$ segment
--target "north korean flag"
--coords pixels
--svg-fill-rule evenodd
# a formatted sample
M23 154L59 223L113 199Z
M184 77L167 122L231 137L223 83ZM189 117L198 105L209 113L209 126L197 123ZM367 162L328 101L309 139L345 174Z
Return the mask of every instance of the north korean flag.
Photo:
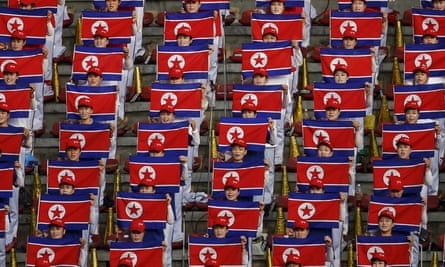
M33 10L38 9L43 9L50 10L54 13L58 12L57 11L58 0L34 0ZM20 8L20 0L8 0L8 7L11 8L16 8L16 9Z
M194 45L192 46L158 46L157 63L158 61L157 68L158 80L168 80L168 74L170 69L174 67L182 69L184 75L184 79L208 79L209 61L209 50L208 45Z
M76 162L72 161L48 160L47 167L47 180L48 178L47 192L50 194L59 194L59 186L60 182L63 177L69 177L73 179L75 183L75 187L76 193L87 194L89 195L91 193L97 195L99 186L99 177L100 173L99 162L94 160L92 161L80 161Z
M285 0L284 3L285 3L285 7L298 7L302 9L304 6L304 0ZM256 0L256 7L261 8L269 8L270 6L270 1L268 0ZM300 11L301 13L301 10Z
M410 140L412 152L411 154L411 158L415 157L420 158L428 157L432 157L434 153L435 147L435 122L429 123L407 124L384 124L382 130L383 130L382 137L382 145L383 155L384 159L392 157L397 155L397 147L396 145L398 140L403 137L407 138Z
M158 193L163 192L168 192L172 193L179 192L179 188L181 176L181 164L177 156L152 157L144 156L130 156L130 186L136 191L141 180L148 178L155 180L156 186L156 190Z
M230 0L202 0L200 1L201 5L200 10L229 10L230 8Z
M273 237L272 254L272 267L278 267L285 266L288 257L292 255L296 255L300 257L301 262L303 266L308 266L321 267L325 266L325 262L326 246L323 240L318 239L309 237L300 239L301 238L287 238ZM315 258L314 255L318 255Z
M281 118L281 114L283 99L283 89L281 85L250 85L234 84L233 89L233 94L232 109L233 115L237 117L241 117L242 110L242 106L247 103L251 103L255 105L257 109L257 117L263 117L275 119L279 120Z
M52 195L42 194L39 201L37 222L38 220L38 229L48 229L50 221L58 218L63 220L65 224L65 228L68 230L79 230L88 229L89 218L90 214L90 196L81 194L77 195Z
M348 192L349 184L349 174L350 162L347 157L331 157L327 158L315 157L311 157L299 156L296 167L297 170L296 181L299 191L304 192L309 190L309 185L311 180L316 178L324 180L323 181L325 192Z
M20 152L22 142L24 135L24 128L20 127L6 126L8 127L0 127L0 148L2 152L1 155L1 161L14 161L18 160Z
M322 141L329 141L333 147L334 155L339 156L353 156L355 146L354 129L351 121L325 121L303 120L303 133L304 151L306 155L315 156L317 152L317 145Z
M1 161L0 164L0 198L5 199L12 197L13 181L14 171L14 161ZM0 215L0 231L1 229L1 220L2 218L0 213Z
M262 37L265 30L270 27L275 29L278 35L277 40L281 41L292 40L296 40L301 41L303 36L303 20L300 14L286 14L278 15L268 14L252 13L251 25L252 33L252 41L262 42Z
M374 253L383 253L388 261L386 265L393 266L407 267L411 266L410 261L410 245L408 240L406 236L399 236L394 236L389 237L383 236L357 236L356 250L357 252L357 266L362 267L371 267L371 261Z
M348 82L352 82L363 83L372 81L372 70L373 62L372 64L373 57L369 49L348 49L326 48L321 48L320 53L322 69L322 73L323 79L327 82L331 83L335 83L333 76L333 72L334 72L336 68L341 67L345 68L348 72L349 76Z
M390 160L377 160L373 161L373 170L374 190L375 194L380 194L380 195L388 193L388 188L390 180L395 178L402 179L404 193L420 193L423 183L424 185L425 164L424 160L421 158L417 159L401 160L396 159Z
M438 39L443 41L445 38L445 17L444 19L445 12L441 10L424 9L414 8L412 9L413 29L413 36L416 43L422 43L423 35L426 31L432 31L436 32Z
M266 68L269 76L284 75L292 73L292 61L293 51L290 41L279 41L281 42L265 43L246 43L242 45L242 74L244 79L252 77L254 68Z
M129 229L131 222L135 219L142 219L147 229L165 229L167 218L167 207L168 203L165 194L146 194L123 192L118 192L116 198L117 223L120 228Z
M103 73L103 80L111 80L120 81L122 74L124 53L122 47L102 48L91 47L81 46L75 46L73 60L72 80L87 80L87 71L92 67L99 67Z
M25 34L26 38L26 45L44 45L47 32L47 10L42 9L32 10L28 10L8 8L0 8L0 42L3 42L9 44L11 40L11 34L15 31L21 31Z
M218 126L219 128L219 140L218 149L219 151L230 150L231 145L235 139L243 139L247 144L247 149L255 151L264 151L265 145L267 138L267 132L268 124L266 118L251 118L247 119L243 118L221 118Z
M193 40L193 45L206 45L213 44L213 40L215 36L215 19L214 14L211 10L206 12L188 13L165 13L164 34L164 39L165 45L177 45L176 37L179 29L183 27L190 28Z
M264 174L265 170L263 161L259 161L255 162L232 163L226 162L215 162L213 169L213 184L212 193L213 197L218 198L224 197L224 187L228 180L233 179L237 181L240 189L240 196L245 196L262 195L264 186Z
M137 151L138 155L148 156L149 147L153 139L159 139L164 145L164 150L172 154L181 155L186 155L188 146L188 133L189 121L179 121L181 122L167 123L138 123Z
M313 91L314 103L314 113L317 118L325 118L325 109L328 99L336 99L340 104L340 111L341 109L340 118L351 118L364 117L366 114L366 95L364 85L363 83L347 83L343 84L331 83L327 83L315 82Z
M38 66L42 66L44 60L42 49L35 49L33 50L11 51L7 50L3 51L0 51L0 67L1 71L0 76L3 80L3 72L4 66L8 63L13 63L17 64L19 70L20 76L19 83L24 84L34 83L38 83L43 82L43 67L36 67Z
M445 89L442 83L437 84L406 86L401 85L394 86L394 112L398 120L405 120L404 107L409 102L416 102L422 111L418 114L420 119L434 119L443 118L445 115Z
M60 157L65 158L66 156L66 143L68 139L76 139L80 140L81 146L81 159L91 159L108 158L109 153L110 141L110 127L108 124L94 123L89 125L83 124L76 124L62 123L60 126L60 130L59 153Z
M31 88L27 85L20 84L18 85L0 85L0 97L3 101L7 103L10 109L10 118L28 118L29 116L31 97Z
M156 266L163 266L163 248L160 244L153 242L111 242L110 247L110 267L119 267L119 261L123 258L130 258L133 264L133 267Z
M369 8L387 8L388 6L388 0L367 0L366 3L366 7ZM352 5L352 0L338 0L338 5L340 10L349 9L351 9Z
M429 72L430 82L439 82L443 83L443 76L445 76L445 47L441 44L405 44L404 65L404 75L405 81L413 81L413 72L416 68L420 66L424 66L428 68Z
M136 7L144 7L145 0L121 0L119 7L123 8ZM102 9L106 7L106 1L104 0L93 0L93 3L94 7L98 9Z
M36 260L39 258L47 258L51 265L52 266L78 266L79 262L80 248L80 244L79 239L64 238L60 239L56 239L36 237L29 237L27 244L27 253L26 266L35 266Z
M240 238L236 237L232 238L217 238L197 237L189 236L188 250L189 252L189 267L199 267L204 265L207 260L212 259L216 260L220 266L242 266L243 262L242 261L242 249L241 245Z
M5 221L6 215L6 210L4 205L5 205L4 203L0 203L0 238L4 238L5 237L6 225Z
M229 231L226 237L237 237L244 235L247 237L255 237L258 227L260 213L259 202L243 201L232 201L214 200L208 199L208 231L210 235L212 231L213 221L218 217L226 217L229 222Z
M288 225L293 225L294 222L298 220L306 220L310 222L311 228L338 228L340 216L340 203L339 194L307 194L290 192L288 195Z
M133 24L132 11L108 12L86 11L82 11L82 30L81 37L84 45L91 46L94 42L94 36L97 31L107 31L109 38L109 44L126 44L131 42L131 38L133 35Z
M72 120L80 120L80 116L78 108L78 103L82 98L86 98L90 99L94 107L93 109L93 113L91 116L94 121L112 121L116 120L116 116L117 86L101 86L97 87L85 86L79 86L72 84L66 84L66 99L67 119Z
M150 109L150 117L159 117L160 113L160 109L162 105L172 105L175 109L175 116L180 117L193 118L199 118L201 114L202 89L200 83L175 84L156 83L152 83Z
M424 205L420 196L405 196L401 198L393 198L373 195L369 204L368 215L368 229L373 230L378 230L378 220L379 216L383 211L388 210L393 213L394 217L395 217L393 231L399 231L406 232L419 231L421 221L422 211Z

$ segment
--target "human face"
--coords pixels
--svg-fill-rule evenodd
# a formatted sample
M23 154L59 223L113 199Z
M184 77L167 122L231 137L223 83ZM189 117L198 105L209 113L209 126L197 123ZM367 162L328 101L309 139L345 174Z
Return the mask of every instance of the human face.
M387 266L385 262L380 260L375 260L373 261L371 266L374 267L385 267Z
M433 9L436 10L443 10L441 11L445 10L445 2L444 0L440 0L438 1L433 1Z
M309 233L309 229L296 228L295 230L294 228L294 232L295 238L307 238Z
M223 226L219 225L215 225L214 227L213 225L213 231L216 239L217 238L225 238L229 230L228 231L228 227Z
M406 119L406 123L410 124L414 124L417 123L419 116L419 111L416 109L407 109L405 113Z
M73 161L78 161L80 160L80 156L81 150L79 148L75 148L71 147L69 148L68 148L66 152L68 160Z
M184 78L169 78L170 85L171 84L183 84L184 82Z
M176 39L177 39L177 42L178 46L190 46L192 42L192 38L189 36L184 35L180 34L181 35L178 35Z
M348 37L344 37L346 38L343 38L343 45L345 49L353 49L355 48L357 44L357 40L353 38Z
M267 81L267 77L265 76L259 75L255 75L253 79L253 84L256 85L265 85Z
M106 0L106 8L108 12L117 12L120 4L121 2L121 0Z
M21 3L20 6L21 9L26 10L32 10L34 8L34 4L31 3L31 4L26 5Z
M242 113L242 118L256 118L256 111L250 110L243 110Z
M391 191L390 192L390 197L395 198L401 198L403 194L403 190L393 190Z
M0 126L4 127L9 125L8 124L9 116L10 116L9 112L2 110L0 110Z
M406 144L405 144L402 143L397 146L397 153L400 159L408 159L410 158L411 150L411 146Z
M267 34L262 37L264 38L262 38L264 43L270 43L275 42L277 41L277 37L275 35L271 34Z
M244 157L247 153L247 149L238 145L233 145L231 150L232 152L232 158L234 162L242 162Z
M81 120L88 121L91 119L91 116L93 112L93 109L90 107L82 106L78 108L79 112L79 113Z
M422 85L427 84L429 78L427 73L420 71L416 71L414 75L415 84L418 85Z
M392 234L392 230L394 223L392 219L386 216L381 216L379 219L378 223L380 231L381 231L382 235L390 235Z
M185 9L187 13L194 13L199 12L200 7L201 5L199 0L190 0L192 1L187 1L185 5Z
M6 85L14 85L16 84L18 79L18 75L17 73L5 72L3 74L4 83L5 81Z
M108 46L109 42L108 38L101 36L95 36L94 39L94 47L99 48L106 48Z
M338 120L338 119L340 115L340 111L339 109L331 108L327 108L326 111L326 119L332 121Z
M285 6L284 8L284 3L282 2L277 1L273 1L270 5L270 10L272 14L277 15L281 14L284 12Z
M94 73L89 73L87 79L89 87L90 86L92 86L96 87L101 85L102 81L102 77Z
M423 44L437 44L438 42L438 38L436 37L434 37L430 35L424 35L422 41L423 39Z
M162 150L161 152L155 151L150 151L149 153L150 157L162 157L164 156L164 152Z
M366 5L364 1L360 0L354 0L352 3L352 11L355 12L364 12L366 8Z
M63 195L70 195L74 194L75 190L74 186L73 186L69 184L63 183L64 184L60 184L59 189L60 194Z
M301 265L300 264L290 263L285 265L287 266L285 267L301 267Z
M23 50L23 49L25 45L25 40L20 39L16 38L12 38L11 41L11 50L15 51L19 51Z
M317 150L317 153L318 157L331 157L333 154L333 152L330 147L329 147L325 145L320 145Z
M51 225L50 228L50 238L55 239L59 239L63 238L63 237L65 233L65 228L63 227L58 226L54 225Z
M132 231L131 231L130 235L132 242L142 242L144 237L144 232Z
M171 123L175 120L175 116L173 112L161 111L160 115L160 119L161 123Z
M152 186L140 185L139 188L139 192L142 193L155 193L155 188Z
M315 186L311 186L309 190L309 193L312 194L322 194L324 193L324 189L322 188L317 187Z
M347 82L349 78L349 74L341 70L337 70L336 72L335 70L334 77L335 83L342 84L347 83Z
M229 187L225 187L224 191L225 193L226 199L232 201L237 201L240 193L240 189L235 188L228 186Z

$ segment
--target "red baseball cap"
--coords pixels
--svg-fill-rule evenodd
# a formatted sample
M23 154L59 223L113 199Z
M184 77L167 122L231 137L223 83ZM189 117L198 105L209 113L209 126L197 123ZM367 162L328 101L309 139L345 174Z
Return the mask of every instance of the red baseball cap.
M11 37L12 38L23 40L26 40L26 36L24 32L22 31L16 30L12 32ZM28 5L27 3L26 5Z
M293 227L291 228L296 229L309 229L309 222L306 220L301 220L303 219L295 221Z
M75 182L72 176L65 175L61 178L60 182L60 186L62 184L66 184L70 185L75 186Z
M93 66L89 68L87 74L88 74L92 73L102 77L102 71L99 67L95 66Z
M77 139L68 139L66 142L66 146L65 150L66 149L70 148L81 149L81 144L79 140Z
M154 188L155 184L155 180L151 178L145 178L141 180L140 179L139 185L149 186L153 186Z
M410 146L412 145L410 139L407 137L402 137L398 139L396 145L398 146L400 144L405 144Z
M118 264L119 266L122 265L130 267L133 267L133 263L131 259L126 257L124 258L122 258L120 259Z
M20 0L20 4L25 5L30 5L35 4L35 1L33 0Z
M272 0L269 2L283 2L284 4L285 0Z
M270 27L266 27L263 32L263 35L261 36L264 36L268 34L270 34L276 37L278 36L278 33L276 28L269 26Z
M212 228L213 227L217 226L220 225L218 226L228 227L229 225L229 220L225 217L216 217L213 222Z
M35 267L49 267L51 266L49 260L49 259L42 257L38 258L37 258L35 262Z
M356 39L356 31L349 29L343 32L343 38L349 38L347 37L354 39Z
M340 103L337 99L333 98L329 98L326 103L325 108L325 109L329 108L340 109Z
M436 30L429 28L424 31L423 32L423 36L429 36L436 37L438 36L438 32Z
M5 112L10 112L9 106L8 104L4 102L0 102L0 110L7 111Z
M250 102L244 102L246 103L242 104L242 108L240 109L245 110L257 111L257 107L254 103Z
M395 216L393 212L388 209L384 209L384 210L380 212L378 218L383 217L381 216L385 216L393 220L395 219Z
M317 148L318 148L322 145L324 145L328 147L332 150L333 150L333 147L331 143L329 143L331 142L327 140L323 140L321 141L317 144Z
M149 151L153 151L160 152L164 151L164 145L162 141L158 139L153 139L150 144Z
M177 32L177 35L181 35L188 36L192 37L191 30L191 28L183 26L179 28Z
M108 31L107 31L104 29L100 29L98 30L94 33L94 37L98 36L102 37L109 38L109 34Z
M247 143L242 139L236 138L238 139L233 140L232 144L231 145L231 146L238 145L238 146L246 148L247 147Z
M228 187L232 187L233 188L238 189L240 188L239 183L239 181L238 180L233 178L228 178L230 179L227 179L225 184L224 187L224 188Z
M181 68L174 67L169 70L169 79L174 78L182 78L183 76L183 72Z
M12 73L18 73L18 68L17 64L11 62L9 63L8 63L4 66L3 73L7 72Z
M425 65L420 65L418 66L414 69L413 74L417 73L418 72L422 72L427 74L428 76L429 74L429 70L427 66Z
M417 101L411 100L412 101L408 101L405 105L404 109L405 113L407 111L405 110L412 109L420 110L420 107Z
M63 227L64 229L65 225L65 224L63 220L59 218L58 218L51 220L49 224L50 226L53 225L60 227Z
M78 107L89 107L93 108L92 102L90 98L86 97L84 97L80 99L78 103Z
M131 232L135 231L141 233L145 231L145 225L143 221L144 220L139 219L135 219L131 222L130 229Z
M376 252L372 253L371 261L377 260L384 261L386 264L387 262L387 260L384 253L382 252Z
M170 113L174 113L175 109L173 105L165 104L163 105L161 105L160 110L160 112L165 111L169 112Z
M392 178L389 182L388 190L389 189L391 191L399 191L403 190L403 183L401 179L399 178Z
M259 75L264 77L268 77L268 73L266 69L262 68L255 68L253 72L253 76Z
M295 264L300 264L300 265L302 264L301 261L300 257L298 255L292 254L287 257L286 264L294 263Z
M324 184L322 180L318 178L313 178L315 179L311 179L310 184L311 187L323 188L324 186Z
M218 267L220 266L216 260L214 259L209 259L205 261L204 266L205 267Z

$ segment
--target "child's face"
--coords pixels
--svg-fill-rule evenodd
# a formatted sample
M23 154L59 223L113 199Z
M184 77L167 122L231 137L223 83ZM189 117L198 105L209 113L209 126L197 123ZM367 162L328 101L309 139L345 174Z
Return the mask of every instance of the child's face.
M55 239L60 239L64 237L65 231L64 227L57 226L55 225L51 225L50 228L50 238Z
M14 85L16 84L18 79L18 75L17 73L5 72L3 74L4 83L5 81L6 85Z
M364 1L362 0L354 0L352 3L352 11L355 12L364 12L366 8L366 5Z
M443 10L441 11L445 10L445 2L444 0L440 0L438 1L433 1L433 9L436 10Z
M335 70L334 77L335 83L343 84L348 82L349 77L348 73L341 70L337 70L336 72Z
M201 5L199 0L188 0L185 5L185 9L187 13L194 13L199 12L199 10Z
M256 85L265 85L267 82L267 77L265 76L259 75L255 75L253 79L253 84Z
M415 84L418 85L428 84L427 83L429 78L427 73L421 71L417 71L414 75Z
M20 39L16 38L12 38L11 41L11 50L16 51L20 51L24 49L25 44L25 40Z
M79 113L81 120L88 120L90 119L93 112L93 109L90 107L82 106L78 108L79 112Z
M108 12L117 12L120 4L121 2L121 0L106 0L106 8Z
M348 37L344 37L346 38L343 38L343 45L345 49L353 49L355 48L357 44L357 40L353 38Z
M95 36L94 39L94 46L98 48L106 48L108 46L109 42L108 38L107 37L99 36Z
M217 225L213 227L214 234L216 238L225 238L228 232L228 228L223 226Z
M405 113L406 121L406 123L410 124L414 124L418 122L417 121L419 117L419 111L416 109L407 109Z
M94 73L89 73L87 78L88 82L88 85L91 86L100 86L102 82L102 77Z
M284 5L284 3L279 1L273 1L270 5L270 9L272 14L278 15L283 13L285 8Z
M235 162L242 162L244 157L247 153L247 149L244 147L237 145L233 145L232 148L232 157Z
M59 191L61 195L70 195L74 194L75 189L73 188L75 187L69 184L64 183L59 186Z
M323 144L324 145L319 145L318 149L317 150L318 157L331 157L333 154L333 152L330 147L327 146Z
M190 36L186 36L181 34L177 36L177 45L180 46L190 46L192 42L192 38Z
M268 43L272 42L276 42L277 41L277 37L275 35L271 34L268 34L264 35L262 39L263 39L263 42Z

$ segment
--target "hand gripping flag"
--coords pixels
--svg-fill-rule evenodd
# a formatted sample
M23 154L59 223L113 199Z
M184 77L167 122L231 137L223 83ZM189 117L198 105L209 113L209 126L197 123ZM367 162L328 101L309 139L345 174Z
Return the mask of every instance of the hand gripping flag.
M132 191L137 191L137 187L144 178L149 178L154 180L156 185L156 190L158 193L163 192L167 192L174 193L179 192L180 181L181 177L181 164L176 156L153 157L143 156L130 156L130 185L134 190Z
M440 84L419 85L413 86L408 86L398 85L394 86L394 112L398 120L405 120L404 107L409 102L416 102L419 107L421 111L419 114L419 119L437 119L445 117L445 90L444 86L441 82Z
M106 80L120 81L121 80L123 65L124 54L122 48L118 47L106 48L100 48L81 46L75 46L73 60L72 80L87 80L87 74L88 70L92 67L99 67L103 73L103 79Z
M389 237L377 236L358 236L356 245L357 257L357 267L371 267L371 260L374 253L383 253L388 261L387 264L389 266L407 267L411 266L410 261L410 247L409 242L406 236L393 236Z
M265 43L246 43L242 45L242 74L244 79L252 77L254 68L266 68L269 76L273 76L290 74L292 71L292 61L293 51L290 41L279 41L281 42Z
M0 42L3 42L9 44L11 40L11 34L15 31L21 31L25 34L26 38L26 45L44 45L47 32L47 10L42 9L34 10L28 10L8 8L0 7Z
M143 219L146 229L165 229L167 218L167 207L168 203L165 194L147 194L123 192L117 192L116 201L117 223L120 228L129 229L131 222L135 219Z
M285 6L288 7L296 7L301 8L300 12L301 12L303 7L304 7L304 0L285 0ZM256 0L256 7L259 8L269 8L270 6L270 1L268 0Z
M345 33L354 31L357 42L357 47L375 46L379 46L381 41L382 28L375 25L382 25L382 13L378 12L345 12L331 11L330 22L331 45L335 47L343 47L343 37Z
M82 30L81 37L84 45L89 46L94 45L94 36L97 31L103 31L107 32L110 45L111 44L125 44L130 43L131 39L133 35L133 22L132 11L108 12L86 11L82 11Z
M235 84L233 87L233 92L232 111L235 117L241 117L242 109L243 105L251 103L255 105L256 109L257 117L270 117L277 120L281 118L281 114L283 99L283 89L281 85L247 85Z
M373 161L373 169L374 191L376 195L383 195L388 193L388 187L391 179L402 179L404 193L420 193L423 183L424 185L425 167L424 159L420 158L418 159L400 160L396 159L390 160L377 160Z
M303 38L303 19L300 14L286 14L278 15L268 14L252 13L251 27L252 29L252 41L257 42L262 42L262 38L265 30L268 28L273 28L277 33L277 40L283 40L281 41L292 40L296 40L301 41Z
M13 183L14 169L14 161L0 161L0 178L1 176L0 183L0 198L5 199L11 198L12 196ZM1 230L1 225L2 227L1 219L4 219L2 218L0 213L0 232Z
M50 262L51 266L78 266L79 262L80 248L80 244L79 239L65 238L60 239L56 239L36 237L29 237L27 244L27 253L26 266L35 266L36 260L39 258L46 258Z
M258 202L236 201L208 200L208 231L210 235L212 231L213 221L218 217L224 217L228 219L229 223L229 231L226 237L237 237L244 235L247 237L255 237L257 230L259 221L260 211L259 204Z
M416 158L432 157L435 149L435 122L429 123L407 124L383 124L382 142L383 158L389 158L397 155L397 143L400 138L404 137L410 139L412 153L411 154L411 158Z
M339 194L307 194L290 192L288 195L288 224L292 224L296 221L301 220L306 220L310 222L311 228L339 228L340 210L340 203Z
M58 0L34 0L33 10L37 9L41 9L50 10L54 13L57 13L57 10ZM16 9L20 8L20 0L8 0L8 7L11 8L16 8Z
M6 102L10 110L10 118L28 118L29 116L31 101L31 88L27 85L21 83L18 85L0 85L0 98L2 102Z
M110 141L110 127L108 124L94 123L89 125L83 124L74 124L62 123L60 126L60 130L59 153L60 157L65 158L66 154L66 144L68 139L76 139L80 140L81 146L81 159L93 159L108 158L109 153Z
M96 195L98 194L100 169L99 166L99 162L94 160L92 161L77 161L79 162L71 161L48 160L47 167L47 177L48 181L47 190L49 194L59 194L59 186L62 179L69 177L74 181L75 185L75 189L76 193L85 194L89 195L91 193Z
M200 118L201 114L202 89L200 83L173 84L157 83L152 83L150 109L150 117L159 117L161 105L169 105L174 106L176 117L197 118Z
M138 125L137 150L137 154L143 156L147 156L148 154L150 145L153 139L159 139L164 145L164 150L172 154L181 155L186 155L188 146L188 133L189 121L179 121L181 122L167 123L143 123L139 122Z
M140 7L144 7L145 0L121 0L119 7L125 8ZM106 6L105 0L93 0L93 4L95 8L100 9L104 9Z
M158 46L157 63L158 61L157 68L158 80L168 80L168 73L171 68L178 68L182 69L184 75L184 79L208 79L209 61L209 50L208 45L194 45L192 46Z
M164 34L164 39L165 45L177 45L177 37L179 29L184 27L190 29L193 41L193 45L206 45L213 44L213 40L215 36L215 19L214 14L211 10L206 12L188 13L165 13Z
M413 80L414 75L413 73L416 68L421 67L426 67L429 71L429 82L433 83L443 83L443 78L445 75L445 47L441 44L405 44L404 64L404 76L405 82Z
M331 157L327 158L315 157L311 157L299 156L296 167L297 171L296 182L300 192L305 192L309 190L310 181L317 178L322 180L324 185L324 190L329 193L334 192L348 192L349 184L349 174L350 162L347 157Z
M412 13L413 25L413 36L416 43L422 43L424 32L432 31L436 33L439 40L443 41L445 38L445 17L444 19L445 12L440 10L424 9L414 8L412 9L413 15Z
M200 10L229 10L230 8L230 0L202 0L200 1L201 5Z
M66 84L66 99L67 119L72 120L79 120L80 116L78 108L78 104L81 99L84 98L90 99L94 107L93 109L93 113L91 116L94 121L112 121L116 120L116 116L117 86L101 86L97 87L87 86L78 86L71 84Z
M3 78L3 69L7 63L13 63L17 64L19 72L20 79L18 80L20 84L38 83L43 82L43 59L44 59L42 49L34 49L32 50L10 51L8 50L0 51L0 71L1 69L0 77ZM42 67L37 67L41 65Z
M405 196L401 198L394 198L372 195L368 211L368 229L373 230L378 230L378 222L379 216L384 210L389 210L395 216L393 231L410 232L415 231L419 231L420 227L423 206L422 199L418 196Z
M189 267L200 267L204 265L207 260L212 259L216 260L220 266L243 266L242 257L243 257L242 252L241 242L239 237L225 238L217 238L195 237L189 236L188 250L189 252Z
M19 157L23 136L24 138L24 128L18 127L9 126L7 127L0 127L0 139L1 161L15 161L19 159Z
M303 266L321 267L325 266L325 262L326 246L323 240L318 239L309 237L301 239L299 238L287 238L273 237L272 254L272 267L278 267L285 266L288 256L295 255L299 256Z
M340 111L341 109L340 118L351 118L364 117L366 114L366 94L364 86L364 83L347 83L343 84L331 83L327 83L315 82L313 91L314 105L314 113L317 118L325 118L325 109L328 99L336 99L340 104Z
M268 124L266 118L251 118L247 119L243 118L221 118L218 126L219 128L219 140L218 149L219 151L230 150L231 145L235 139L243 139L247 144L247 149L255 151L262 151L264 150L267 137L267 132Z
M321 48L320 53L322 69L322 73L323 79L327 82L331 83L335 83L333 76L334 70L340 67L346 69L349 75L349 79L348 82L352 82L363 83L372 81L372 69L373 64L372 59L373 57L369 49L347 49L325 48Z
M124 258L130 258L134 267L153 266L163 266L163 248L160 244L152 242L142 242L138 243L134 242L111 242L110 247L110 267L119 267L119 261Z
M388 0L367 0L366 3L366 7L369 8L387 8L388 6ZM351 9L352 5L352 0L338 0L338 6L340 10L349 9Z
M258 161L256 162L230 163L228 162L215 162L213 169L213 184L212 193L213 197L218 198L224 197L224 188L227 182L231 180L236 180L240 189L240 195L241 197L245 196L262 195L264 186L264 175L265 169L263 161Z
M88 229L89 218L90 214L90 195L52 195L42 194L39 201L37 222L38 220L38 229L44 230L48 229L50 221L58 218L64 221L66 230L81 230Z
M329 141L333 147L334 156L353 156L355 146L354 129L351 121L325 121L303 120L303 131L304 153L310 156L315 156L317 152L317 146L320 141Z

